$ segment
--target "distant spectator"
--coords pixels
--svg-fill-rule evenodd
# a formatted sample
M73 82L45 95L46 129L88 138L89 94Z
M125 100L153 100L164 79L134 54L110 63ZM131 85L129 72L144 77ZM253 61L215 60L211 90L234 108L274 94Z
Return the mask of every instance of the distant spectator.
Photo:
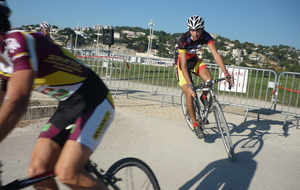
M44 36L49 40L53 42L55 41L51 38L50 33L51 26L48 22L44 21L40 23L40 27L41 27L40 31L38 33L43 35Z

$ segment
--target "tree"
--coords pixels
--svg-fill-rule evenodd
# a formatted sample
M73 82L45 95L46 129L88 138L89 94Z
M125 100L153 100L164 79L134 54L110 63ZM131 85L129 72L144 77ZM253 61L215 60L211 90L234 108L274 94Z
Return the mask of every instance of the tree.
M75 41L76 34L73 29L69 28L66 28L57 32L58 35L61 35L65 37L65 41L63 41L65 47L66 45L67 47L67 44L70 40L70 35L72 35L72 42L74 45Z
M248 55L252 53L253 52L252 48L248 47L245 49Z
M206 59L207 59L212 62L213 61L214 61L213 55L206 49L204 49L203 52L203 58Z

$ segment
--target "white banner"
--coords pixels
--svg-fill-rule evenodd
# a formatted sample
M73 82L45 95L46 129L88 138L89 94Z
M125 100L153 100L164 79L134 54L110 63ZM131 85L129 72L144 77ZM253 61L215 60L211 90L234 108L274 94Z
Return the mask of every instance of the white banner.
M219 90L223 91L231 91L235 92L246 93L247 87L248 75L248 71L247 69L233 68L227 68L228 71L230 75L232 75L234 78L234 84L232 89L231 87L231 90L228 89L228 83L225 81L220 82L218 86ZM219 76L220 78L224 78L225 77L220 68L219 70Z

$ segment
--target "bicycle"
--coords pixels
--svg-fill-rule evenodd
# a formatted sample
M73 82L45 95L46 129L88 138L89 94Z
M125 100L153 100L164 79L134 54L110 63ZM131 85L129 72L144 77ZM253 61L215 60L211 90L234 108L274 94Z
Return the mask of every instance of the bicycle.
M193 101L195 109L196 119L200 125L204 130L204 125L208 124L208 115L212 112L214 113L214 117L216 122L218 131L222 138L222 140L229 158L231 161L235 161L235 157L234 150L230 134L228 125L225 117L219 102L218 101L213 88L214 84L223 81L227 79L223 78L219 78L221 79L217 79L210 81L208 81L202 84L194 86L194 91L196 92L196 96ZM188 125L190 129L194 132L194 127L191 120L186 107L186 98L184 92L182 92L181 97L181 102L183 114ZM208 97L208 105L202 107L200 104L199 98L200 92L204 92L202 91L208 91L209 96ZM231 89L231 85L229 82L229 89Z
M119 160L112 165L106 172L102 169L98 170L95 162L89 160L85 166L85 170L91 174L94 177L101 180L109 189L120 190L120 189L141 190L151 189L156 190L161 190L157 179L155 175L151 169L146 163L139 159L131 157L127 157ZM17 179L1 187L1 174L0 177L0 190L15 190L24 188L48 179L55 177L55 172L53 170L31 177L27 177L23 179ZM0 164L0 170L1 168L1 162Z

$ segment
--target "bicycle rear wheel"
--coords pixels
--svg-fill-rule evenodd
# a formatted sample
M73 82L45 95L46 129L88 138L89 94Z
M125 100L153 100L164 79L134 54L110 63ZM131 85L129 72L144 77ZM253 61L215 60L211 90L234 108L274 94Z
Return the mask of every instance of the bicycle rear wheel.
M186 98L184 92L182 92L181 97L181 105L184 117L190 129L194 132L194 127L191 119L188 113L186 105ZM195 110L196 118L197 121L200 125L202 122L202 118L201 114L202 112L198 97L195 97L197 98L193 100Z
M144 162L136 158L123 158L112 165L107 171L105 175L106 177L110 178L110 179L116 187L113 187L113 189L132 190L160 190L160 187L158 183L157 179L155 175L149 166Z
M230 160L233 161L235 160L235 155L231 138L228 125L223 112L221 108L219 103L216 101L214 102L213 102L211 110L213 111L217 126L227 153L229 157Z

